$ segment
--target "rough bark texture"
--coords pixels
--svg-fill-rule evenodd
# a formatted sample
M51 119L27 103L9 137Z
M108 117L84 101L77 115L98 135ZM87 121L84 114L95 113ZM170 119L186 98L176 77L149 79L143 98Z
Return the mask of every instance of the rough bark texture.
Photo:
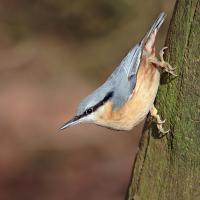
M200 0L177 0L175 7L166 42L166 44L169 48L166 58L172 65L177 67L176 73L179 74L177 78L169 82L169 76L163 78L169 83L160 86L156 102L156 106L161 116L167 120L165 127L170 129L170 133L166 136L159 139L156 130L152 126L145 129L140 145L140 149L135 162L127 199L132 200L200 200L200 111Z

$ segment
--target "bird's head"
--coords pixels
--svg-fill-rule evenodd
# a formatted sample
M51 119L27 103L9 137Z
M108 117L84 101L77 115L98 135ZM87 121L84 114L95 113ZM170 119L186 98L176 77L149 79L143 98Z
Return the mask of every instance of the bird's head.
M61 130L81 123L97 123L98 117L97 117L100 113L100 115L104 115L105 107L106 103L108 103L112 98L114 93L112 92L114 91L107 91L107 92L101 88L101 90L97 90L95 91L90 95L83 99L79 105L75 116L70 120L65 123L61 128Z

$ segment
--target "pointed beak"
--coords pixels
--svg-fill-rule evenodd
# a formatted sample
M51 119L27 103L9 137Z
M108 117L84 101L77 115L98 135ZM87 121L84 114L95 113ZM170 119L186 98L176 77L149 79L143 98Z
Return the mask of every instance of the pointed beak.
M68 128L77 124L80 123L80 119L76 117L73 118L64 124L60 129L61 130Z

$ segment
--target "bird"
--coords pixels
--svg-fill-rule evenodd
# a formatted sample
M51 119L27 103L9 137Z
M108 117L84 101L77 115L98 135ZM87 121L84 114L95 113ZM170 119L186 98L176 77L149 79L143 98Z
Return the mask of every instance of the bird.
M158 31L165 20L167 16L163 11L154 22L142 39L132 48L129 51L112 73L103 84L82 100L79 105L75 116L64 124L60 129L62 130L81 123L91 123L114 130L129 131L145 119L149 112L155 120L157 125L158 131L162 133L167 133L162 126L166 120L161 120L161 118L158 114L157 110L154 105L154 103L160 82L160 75L162 71L164 71L174 75L174 68L167 62L163 59L164 52L167 47L161 49L159 58L156 57L155 46L155 42Z

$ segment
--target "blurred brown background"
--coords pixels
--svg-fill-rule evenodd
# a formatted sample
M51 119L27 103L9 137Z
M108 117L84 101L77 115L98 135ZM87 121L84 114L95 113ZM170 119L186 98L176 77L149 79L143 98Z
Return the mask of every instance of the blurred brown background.
M9 0L5 1L1 0L0 5L0 200L58 200L74 200L78 199L87 200L119 200L124 199L131 174L131 170L141 131L142 125L129 132L116 132L92 125L82 125L68 129L62 132L58 130L61 125L73 115L80 100L103 82L127 52L144 34L154 19L161 11L165 11L168 15L167 21L160 30L157 43L158 49L163 45L175 0L153 0L149 1L129 0L56 0Z

